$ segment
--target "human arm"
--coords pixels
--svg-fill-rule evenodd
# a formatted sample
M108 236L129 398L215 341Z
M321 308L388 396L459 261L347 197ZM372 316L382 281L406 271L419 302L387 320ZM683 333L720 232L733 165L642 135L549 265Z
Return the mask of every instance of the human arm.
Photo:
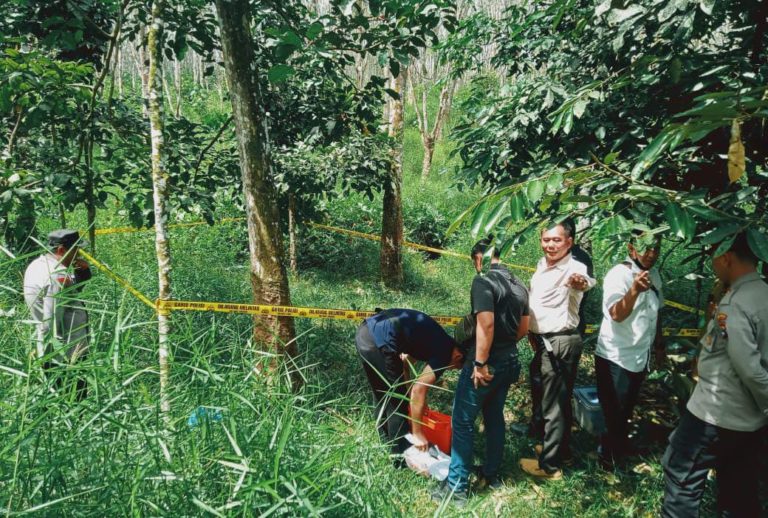
M489 356L494 334L494 313L491 311L482 311L476 314L477 323L476 332L476 346L475 361L481 363L487 363ZM489 373L487 364L482 367L474 367L473 377L474 383L476 388L481 385L485 386L493 379L493 375Z
M406 384L410 382L412 378L412 373L415 372L415 363L409 354L404 353L400 355L400 357L403 363L403 371L404 381Z
M752 396L757 406L764 415L768 417L768 372L764 366L762 361L757 334L757 330L761 324L765 327L765 323L757 322L753 325L748 316L742 309L736 307L728 313L727 328L728 341L726 347L727 354L740 380Z
M651 282L649 272L643 271L635 276L631 286L620 300L614 304L610 306L609 314L612 319L617 322L622 322L629 317L634 309L635 304L640 294L651 288Z
M525 315L521 317L517 332L516 341L522 340L521 339L528 334L530 319L529 315Z
M654 355L654 368L657 370L662 370L666 364L666 350L662 330L661 317L660 313L657 317L655 337L653 345Z
M423 417L427 407L427 393L430 386L434 385L437 379L435 372L430 365L426 365L422 372L411 387L410 402L412 429L412 434L418 442L413 446L422 451L428 450L428 441L423 431Z

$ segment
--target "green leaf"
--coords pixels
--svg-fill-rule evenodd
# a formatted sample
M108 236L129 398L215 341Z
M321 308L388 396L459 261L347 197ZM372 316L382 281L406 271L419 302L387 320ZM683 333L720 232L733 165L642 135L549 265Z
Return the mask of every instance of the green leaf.
M665 216L673 234L687 241L691 240L695 234L696 225L692 216L682 207L674 203L667 204L665 211Z
M646 170L654 164L661 154L665 151L672 136L672 131L671 127L667 127L645 148L639 156L637 161L631 172L631 176L636 179Z
M728 251L731 247L734 241L735 241L736 235L732 235L721 242L716 250L713 255L713 257L717 257L723 254Z
M699 2L699 6L704 13L708 15L712 15L712 14L716 0L700 0Z
M506 217L509 205L509 199L505 199L494 208L490 215L485 222L483 230L485 234L489 234L496 226L502 218Z
M564 179L562 173L555 173L550 176L547 180L547 189L549 192L558 193L563 190L563 183Z
M762 261L768 263L768 237L760 230L754 227L750 227L747 231L747 241L753 253Z
M522 193L517 193L511 198L510 205L510 213L514 221L517 222L524 220L526 209L526 201Z
M701 238L700 243L703 245L711 245L720 242L727 237L736 233L741 229L741 225L737 223L727 223L715 229Z
M611 165L619 155L621 153L619 152L612 152L605 156L603 160L604 164L607 165Z
M389 66L391 74L394 77L398 77L400 73L400 63L395 59L391 58L390 60L389 58Z
M708 207L701 205L692 205L687 209L698 217L706 221L715 222L719 222L725 219L723 215L716 211Z
M324 27L322 23L318 22L313 22L306 30L306 36L308 40L313 40L322 32Z
M488 204L488 200L484 200L473 212L473 218L471 228L471 234L474 238L478 236L483 225L486 217L486 209Z
M526 183L526 192L527 196L531 203L537 203L541 198L545 190L545 185L543 181L539 180L531 180Z
M271 83L276 84L286 81L289 76L295 72L294 68L288 65L282 64L278 64L271 67L268 72L268 78Z

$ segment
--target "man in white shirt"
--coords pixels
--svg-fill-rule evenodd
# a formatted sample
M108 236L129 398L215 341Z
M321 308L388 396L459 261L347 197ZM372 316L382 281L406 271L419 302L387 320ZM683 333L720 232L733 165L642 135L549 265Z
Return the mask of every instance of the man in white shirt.
M623 262L613 267L605 277L603 287L603 317L597 342L595 362L598 395L606 423L606 431L601 438L600 459L602 467L611 468L631 452L628 436L628 424L638 397L641 385L648 371L652 344L656 352L657 364L664 358L659 312L663 304L661 276L655 266L659 253L660 241L657 237L644 235L636 237L628 245L629 257Z
M41 358L51 353L49 346L57 341L63 344L62 348L67 361L71 363L86 354L88 346L88 318L83 302L77 298L78 285L91 277L89 266L84 260L77 258L79 234L76 230L61 229L51 232L48 237L50 251L35 259L26 269L23 284L25 301L36 324L36 343L37 355Z
M570 250L573 245L574 230L570 222L566 221L541 232L541 245L544 256L539 262L532 278L529 300L530 308L530 329L529 340L535 351L535 361L541 361L542 387L542 410L544 418L544 443L537 448L538 458L521 459L520 466L527 473L538 478L557 479L562 477L561 465L570 458L570 432L573 416L570 402L582 347L582 341L578 330L579 320L579 306L584 293L595 285L596 281L588 275L586 266L572 257Z

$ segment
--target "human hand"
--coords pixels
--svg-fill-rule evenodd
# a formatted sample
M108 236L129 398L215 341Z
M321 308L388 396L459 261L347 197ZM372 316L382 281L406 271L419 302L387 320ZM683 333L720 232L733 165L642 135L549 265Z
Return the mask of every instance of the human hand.
M651 280L648 271L643 271L635 276L633 281L632 288L638 294L646 291L650 289L651 285Z
M480 386L487 386L489 382L493 379L494 375L489 372L488 365L481 367L475 367L472 376L476 390Z
M429 447L429 442L425 435L421 432L413 432L412 435L415 441L412 446L416 447L419 451L427 451Z
M573 289L579 291L583 291L588 288L588 284L587 280L584 276L580 274L575 273L571 275L565 285Z
M83 259L79 258L78 258L74 260L73 265L75 269L84 270L86 270L90 268L89 264Z

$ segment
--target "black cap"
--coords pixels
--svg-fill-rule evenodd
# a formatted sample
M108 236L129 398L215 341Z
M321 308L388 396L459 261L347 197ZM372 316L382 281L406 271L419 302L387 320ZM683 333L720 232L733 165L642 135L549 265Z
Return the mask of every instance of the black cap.
M86 243L80 241L80 236L78 230L64 229L58 229L60 230L55 230L49 233L48 238L48 245L52 247L60 246L61 245L70 248L76 245L82 246Z

